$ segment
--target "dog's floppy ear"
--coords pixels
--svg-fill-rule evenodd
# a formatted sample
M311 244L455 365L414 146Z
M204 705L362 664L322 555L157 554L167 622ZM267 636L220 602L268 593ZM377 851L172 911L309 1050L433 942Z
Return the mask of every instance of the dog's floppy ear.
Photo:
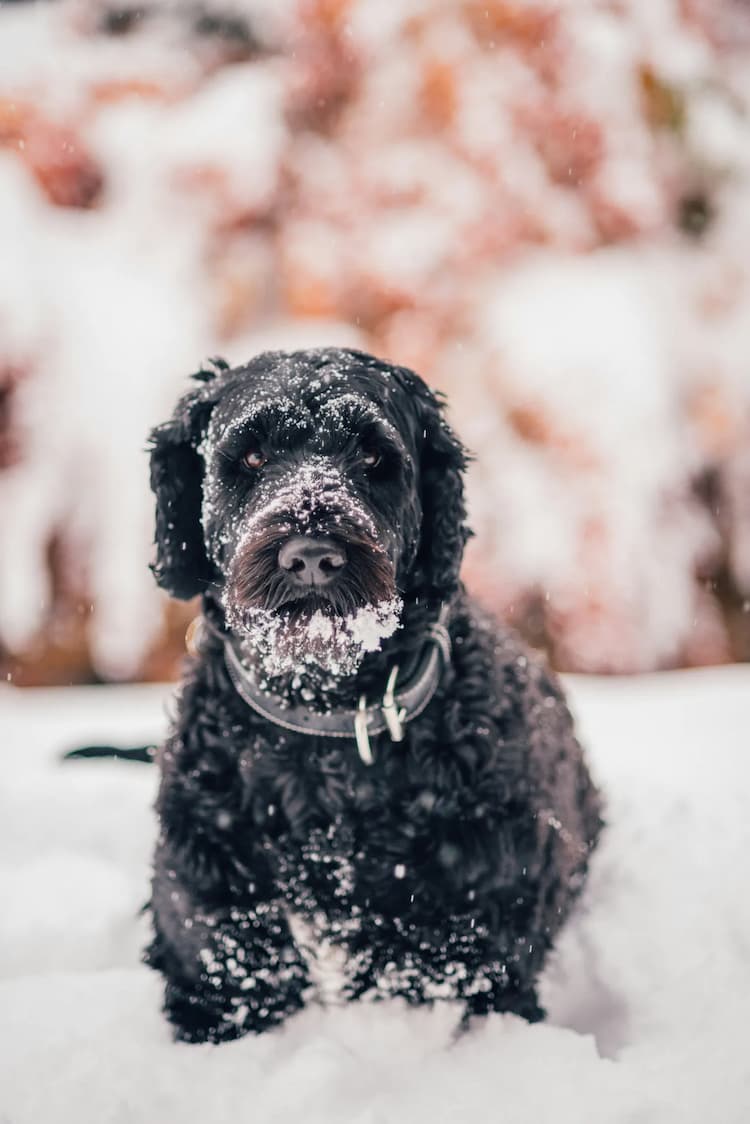
M471 533L466 526L463 475L469 459L467 451L443 417L443 399L431 391L419 376L405 368L397 368L397 378L408 392L417 411L417 443L421 450L420 459L421 500L423 516L419 547L416 562L416 571L427 595L445 600L454 593L458 583L464 546Z
M203 591L214 575L205 548L201 517L203 473L204 467L198 446L206 430L210 413L217 396L212 383L227 366L223 361L217 360L193 376L207 385L188 393L180 399L170 420L154 428L150 435L150 472L151 486L156 498L156 516L155 533L156 559L152 569L158 584L173 596L187 600Z

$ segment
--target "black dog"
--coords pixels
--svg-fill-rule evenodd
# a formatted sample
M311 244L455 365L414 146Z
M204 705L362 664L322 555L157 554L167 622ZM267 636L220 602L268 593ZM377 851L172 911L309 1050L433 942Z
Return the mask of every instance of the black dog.
M559 685L534 657L481 614L459 585L459 566L466 537L462 487L465 452L441 416L439 403L417 375L355 350L268 352L235 370L218 360L152 436L152 485L157 497L157 581L177 598L204 597L196 654L183 685L174 730L160 756L162 773L152 906L155 935L146 959L166 975L165 1011L182 1040L215 1042L267 1029L302 1007L309 995L345 999L401 996L415 1004L446 997L462 1001L465 1016L500 1010L539 1020L535 983L546 954L580 888L600 826L598 794L590 781Z

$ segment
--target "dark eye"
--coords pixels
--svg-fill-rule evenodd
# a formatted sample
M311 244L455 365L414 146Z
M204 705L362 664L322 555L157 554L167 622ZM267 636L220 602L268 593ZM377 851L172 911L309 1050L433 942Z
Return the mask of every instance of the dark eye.
M252 470L258 470L266 463L267 459L258 449L251 448L242 456L242 462L245 467Z
M370 468L376 468L381 462L382 458L380 453L374 450L370 449L363 451L361 460L365 467Z

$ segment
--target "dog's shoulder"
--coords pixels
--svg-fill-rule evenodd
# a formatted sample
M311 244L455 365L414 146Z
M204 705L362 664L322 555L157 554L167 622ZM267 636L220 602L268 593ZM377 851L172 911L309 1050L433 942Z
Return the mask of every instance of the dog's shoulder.
M466 729L479 726L490 729L497 745L502 746L501 767L506 770L513 761L520 775L530 770L556 773L561 758L579 759L581 754L576 735L574 722L561 681L550 666L544 654L529 647L513 629L501 623L473 600L467 598L462 601L453 626L453 664L455 677L450 689L452 699L460 704Z
M530 647L512 627L499 621L491 612L471 597L464 595L459 603L452 632L454 660L460 674L474 672L485 676L487 687L500 695L506 692L527 698L530 703L539 698L547 700L547 709L565 706L565 694L559 678L550 666L545 653Z

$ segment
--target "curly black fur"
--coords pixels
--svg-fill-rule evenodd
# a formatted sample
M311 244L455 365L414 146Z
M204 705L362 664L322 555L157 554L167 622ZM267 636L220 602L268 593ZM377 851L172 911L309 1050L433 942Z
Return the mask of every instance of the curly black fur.
M440 404L417 375L355 351L324 351L263 354L244 367L203 372L203 385L182 398L172 420L153 432L152 481L157 499L157 579L177 597L203 593L205 614L224 626L226 598L256 600L271 583L267 558L277 541L264 514L267 498L314 456L334 466L362 511L358 594L331 591L326 605L335 614L352 597L367 600L367 550L380 588L391 584L403 598L402 628L350 676L323 689L311 675L306 697L293 675L272 684L292 702L355 704L361 692L381 696L390 666L413 667L442 602L452 602L449 628L454 654L435 697L397 745L385 733L374 739L375 764L363 765L352 741L292 734L262 720L239 698L224 666L221 640L213 634L186 673L173 732L161 753L160 836L156 851L152 904L155 935L147 959L166 976L165 1010L182 1040L215 1042L267 1029L299 1009L314 992L319 968L312 948L327 947L345 960L341 998L399 996L415 1004L442 997L462 1000L466 1015L508 1010L532 1021L543 1017L534 985L548 951L580 888L600 826L600 808L558 683L541 663L473 605L458 582L465 530L462 481L465 453L442 417ZM248 444L268 457L259 475L240 468ZM330 510L313 502L305 518L335 534ZM370 472L364 469L361 450L376 447L380 458ZM291 510L280 534L297 531Z

